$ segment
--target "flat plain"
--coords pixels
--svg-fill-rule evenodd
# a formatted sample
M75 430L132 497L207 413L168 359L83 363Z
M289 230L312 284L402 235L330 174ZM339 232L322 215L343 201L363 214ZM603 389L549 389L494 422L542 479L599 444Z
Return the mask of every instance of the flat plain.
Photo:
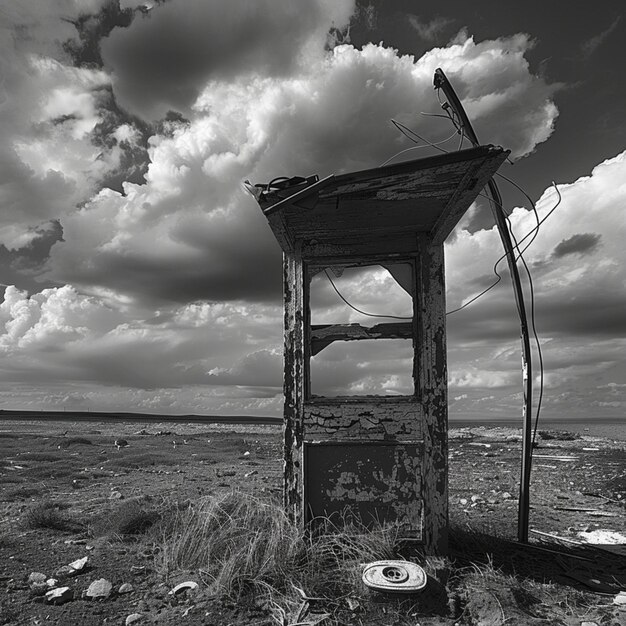
M618 605L620 591L626 591L626 547L612 543L626 537L626 442L542 430L534 451L529 546L516 543L521 435L519 429L475 427L450 430L449 442L450 554L444 558L426 558L395 543L390 529L379 529L372 533L354 527L332 545L297 536L281 516L282 445L279 425L18 420L0 422L0 624L56 624L64 626L126 623L132 614L139 624L281 624L357 624L440 625L467 624L626 624L626 612ZM360 584L360 569L366 557L415 559L429 573L428 585L421 594L403 597L373 593ZM217 511L226 516L217 536L206 520ZM100 578L108 582L100 596L87 593ZM48 592L64 587L71 589L64 598L53 600ZM262 533L280 527L280 539L273 543ZM263 543L264 554L255 565L245 554L256 554ZM180 582L197 583L197 587L171 592ZM87 562L77 570L67 566L85 557ZM228 552L207 551L212 542ZM353 544L367 544L369 552L357 551ZM287 555L285 536L296 546ZM232 558L234 544L245 551ZM333 559L317 562L322 552ZM250 561L244 571L236 561ZM304 541L309 550L298 551Z

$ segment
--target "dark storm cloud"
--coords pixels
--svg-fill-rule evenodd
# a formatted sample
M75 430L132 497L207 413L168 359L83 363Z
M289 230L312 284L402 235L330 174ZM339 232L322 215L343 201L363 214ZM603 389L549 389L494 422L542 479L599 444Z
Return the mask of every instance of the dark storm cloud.
M626 337L626 331L626 299L622 294L606 293L595 294L580 294L566 301L553 301L549 306L540 308L537 315L539 328L546 334L557 336L562 335L609 337Z
M563 240L555 247L553 254L553 258L558 258L572 254L579 254L584 255L592 252L596 249L601 240L602 236L596 233L583 233L573 235L573 236Z
M324 2L301 0L278 4L269 0L250 0L234 3L199 0L190 1L173 0L153 7L149 13L137 13L128 27L117 27L100 43L104 65L116 75L115 91L120 103L134 113L152 119L161 118L170 108L186 113L210 77L222 77L259 70L268 75L286 75L298 64L302 45L317 30L326 7Z

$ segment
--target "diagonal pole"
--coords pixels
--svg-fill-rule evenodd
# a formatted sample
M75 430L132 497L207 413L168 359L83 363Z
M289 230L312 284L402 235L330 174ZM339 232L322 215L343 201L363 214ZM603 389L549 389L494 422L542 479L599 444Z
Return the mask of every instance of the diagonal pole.
M528 543L529 525L529 492L532 455L531 437L532 433L532 359L527 317L522 286L511 239L502 207L502 197L496 184L492 179L487 184L488 190L493 202L490 203L506 256L513 285L513 289L519 317L522 348L522 371L524 387L523 400L523 423L522 456L518 513L518 542ZM449 105L460 120L461 130L474 146L478 146L479 142L465 111L453 88L442 70L436 69L434 79L434 87L443 90Z

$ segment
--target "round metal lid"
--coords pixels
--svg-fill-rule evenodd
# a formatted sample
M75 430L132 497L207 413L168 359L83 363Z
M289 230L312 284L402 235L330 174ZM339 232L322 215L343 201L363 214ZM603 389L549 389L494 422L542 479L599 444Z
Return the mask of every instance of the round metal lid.
M364 566L362 577L363 583L369 588L377 591L397 593L414 593L420 591L426 586L427 580L426 574L420 566L412 562L399 560L387 560L369 563Z

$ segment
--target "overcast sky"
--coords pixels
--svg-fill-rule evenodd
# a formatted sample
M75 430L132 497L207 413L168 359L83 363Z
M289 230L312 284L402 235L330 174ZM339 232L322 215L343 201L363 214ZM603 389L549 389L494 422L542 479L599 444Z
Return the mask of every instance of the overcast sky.
M432 85L434 69L443 68L463 102L481 141L510 149L513 162L500 171L521 185L535 202L541 219L562 199L525 254L534 281L536 322L546 365L544 411L547 417L623 416L626 399L625 333L626 147L625 21L621 1L557 3L547 2L287 0L118 0L0 0L0 297L0 408L280 415L282 407L281 251L254 199L243 192L241 181L266 182L277 176L328 174L374 167L412 145L389 121L395 118L446 150L457 150L460 142L447 120L423 114L442 112ZM520 340L510 283L504 270L504 281L473 304L448 317L449 392L451 418L486 416L519 419L521 412ZM363 342L330 347L315 358L314 383L321 392L407 394L410 352L403 343L375 349ZM479 200L445 243L449 310L455 309L491 284L501 248L488 207ZM382 269L337 277L337 286L352 303L367 311L403 315L407 296ZM316 320L361 322L361 317L342 303L323 274L314 281ZM514 232L521 239L537 221L522 193L500 180ZM421 146L396 158L427 156L436 150Z

